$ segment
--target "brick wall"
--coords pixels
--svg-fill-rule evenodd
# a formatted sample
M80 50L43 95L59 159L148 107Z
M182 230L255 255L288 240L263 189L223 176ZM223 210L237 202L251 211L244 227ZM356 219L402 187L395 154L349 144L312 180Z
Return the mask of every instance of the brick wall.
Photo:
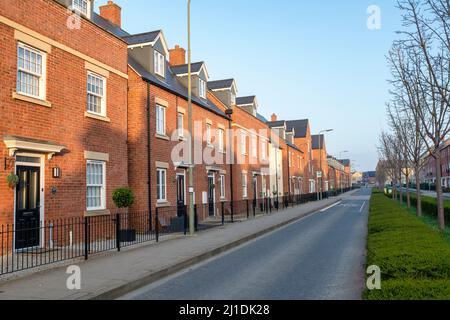
M13 135L55 142L66 146L66 151L45 162L45 219L51 219L68 216L83 215L86 209L86 162L83 151L91 151L109 154L110 160L107 164L106 188L107 208L114 209L110 194L115 188L127 186L127 122L126 118L127 96L127 80L111 71L107 80L107 90L106 97L108 122L85 117L87 72L84 59L70 52L53 46L51 52L47 54L47 69L46 100L51 103L51 108L28 102L13 99L12 95L16 88L17 58L17 42L14 37L14 28L0 22L0 45L2 58L0 62L0 74L2 86L0 93L0 155L5 158L8 154L3 141L3 135ZM66 28L67 10L53 1L21 1L5 0L0 2L0 14L15 22L57 42L65 45L116 70L126 73L127 60L126 51L126 44L83 18L81 30L70 30ZM12 223L14 207L14 191L6 185L6 176L15 169L12 161L7 169L0 168L0 223ZM53 179L51 173L52 167L61 167L62 179ZM51 191L53 186L57 191L55 195Z

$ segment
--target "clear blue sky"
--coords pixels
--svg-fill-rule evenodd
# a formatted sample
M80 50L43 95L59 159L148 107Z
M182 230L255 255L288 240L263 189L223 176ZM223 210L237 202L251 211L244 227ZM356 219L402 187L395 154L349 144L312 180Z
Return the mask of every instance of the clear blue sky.
M355 161L357 170L374 170L377 160L376 146L379 132L385 125L385 103L388 99L388 86L389 70L386 64L385 56L396 36L394 32L400 28L400 15L392 0L344 0L297 1L289 0L192 0L192 48L194 61L206 61L212 80L232 77L236 79L240 96L257 94L260 105L259 112L268 118L275 111L281 119L310 118L313 133L330 128L336 130L327 135L328 153L337 156L341 150L349 150L347 157ZM131 33L139 33L159 29L163 29L170 47L176 44L186 47L186 0L114 0L122 7L123 28ZM369 30L365 24L368 18L367 7L374 4L381 8L382 30ZM96 0L97 4L104 4L107 0Z

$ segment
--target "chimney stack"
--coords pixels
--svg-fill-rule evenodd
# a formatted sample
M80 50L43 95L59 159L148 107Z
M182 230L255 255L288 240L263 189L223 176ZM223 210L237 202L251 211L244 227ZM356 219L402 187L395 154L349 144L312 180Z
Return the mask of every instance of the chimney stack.
M271 121L274 122L276 122L278 119L276 114L273 114L271 117Z
M100 16L109 21L113 24L121 28L121 7L114 3L113 1L109 0L106 5L101 6L99 7L100 11Z
M170 48L169 53L170 58L169 58L171 67L172 66L185 65L186 63L186 50L178 45L176 45L174 49L171 49Z

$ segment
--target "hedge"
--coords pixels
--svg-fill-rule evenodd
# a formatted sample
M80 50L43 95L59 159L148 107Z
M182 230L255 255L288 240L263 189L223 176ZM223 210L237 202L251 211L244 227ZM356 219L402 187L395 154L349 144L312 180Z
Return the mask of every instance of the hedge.
M441 234L431 229L424 223L412 215L404 208L397 203L390 200L381 193L374 193L371 200L368 233L368 243L367 266L376 265L380 267L382 274L382 290L365 291L364 298L371 300L441 299L450 299L450 246Z
M430 197L426 196L422 196L422 213L429 216L433 217L437 219L437 199ZM450 201L446 200L444 203L444 210L446 225L450 226ZM417 198L415 193L410 193L411 205L415 208L417 208ZM407 197L405 193L403 193L403 202L406 203ZM389 194L388 197L392 198L392 194Z

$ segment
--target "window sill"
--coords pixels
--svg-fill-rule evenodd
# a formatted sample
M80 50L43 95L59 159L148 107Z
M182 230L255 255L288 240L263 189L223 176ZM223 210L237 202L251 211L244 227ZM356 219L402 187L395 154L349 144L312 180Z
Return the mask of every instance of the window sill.
M85 211L84 217L89 217L104 216L111 215L111 214L110 210L106 210L107 209L103 210L89 210Z
M170 141L170 138L169 137L165 135L155 134L155 136L158 140L159 139L167 141Z
M169 202L159 202L156 204L156 208L164 208L169 207L171 206Z
M85 112L85 117L101 121L110 123L111 121L108 117L97 115L87 112Z
M13 92L12 97L14 99L32 103L38 105L50 108L52 107L52 104L49 102L44 100L38 99L40 98L35 98L25 95L19 93Z

